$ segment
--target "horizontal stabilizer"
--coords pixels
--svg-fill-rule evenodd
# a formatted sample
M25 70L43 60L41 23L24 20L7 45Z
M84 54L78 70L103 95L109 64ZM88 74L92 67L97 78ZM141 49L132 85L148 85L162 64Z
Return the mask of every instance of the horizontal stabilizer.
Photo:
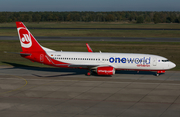
M4 53L7 53L16 54L28 56L32 54L30 53L24 53L12 52L8 52L4 51Z

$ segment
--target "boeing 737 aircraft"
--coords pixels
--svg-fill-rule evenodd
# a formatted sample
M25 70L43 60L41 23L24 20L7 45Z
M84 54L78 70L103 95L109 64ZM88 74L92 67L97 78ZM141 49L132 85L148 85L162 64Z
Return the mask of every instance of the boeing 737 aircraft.
M174 68L176 65L172 62L171 62L166 58L160 56L148 54L143 54L121 53L101 53L93 52L89 45L87 43L86 45L88 49L88 52L71 52L57 51L41 46L26 27L22 22L16 22L17 28L22 49L22 53L21 51L20 54L21 56L34 62L37 62L52 66L59 67L70 68L74 68L87 69L90 71L86 74L90 76L92 72L96 72L99 75L111 75L115 74L115 70L126 70L147 71L153 71L157 73L157 77L160 73L165 73L166 70Z

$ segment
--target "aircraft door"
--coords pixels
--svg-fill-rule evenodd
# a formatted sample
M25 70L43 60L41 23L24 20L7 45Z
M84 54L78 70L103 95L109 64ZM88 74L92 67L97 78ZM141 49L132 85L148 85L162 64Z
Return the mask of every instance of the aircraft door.
M44 62L44 54L40 54L40 62Z
M153 66L156 66L157 64L157 58L153 58Z

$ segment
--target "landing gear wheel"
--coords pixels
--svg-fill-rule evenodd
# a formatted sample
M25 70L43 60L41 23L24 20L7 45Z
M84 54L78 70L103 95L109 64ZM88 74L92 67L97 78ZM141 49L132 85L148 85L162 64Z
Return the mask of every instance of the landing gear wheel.
M90 76L91 74L91 72L87 72L87 76Z
M159 73L156 73L156 76L159 76Z

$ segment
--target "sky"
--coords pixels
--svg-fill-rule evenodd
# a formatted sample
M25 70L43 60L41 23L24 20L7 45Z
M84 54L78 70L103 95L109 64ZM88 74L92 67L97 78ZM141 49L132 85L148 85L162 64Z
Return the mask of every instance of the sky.
M180 0L1 0L0 3L0 11L46 11L96 11L94 12L99 11L180 11Z

